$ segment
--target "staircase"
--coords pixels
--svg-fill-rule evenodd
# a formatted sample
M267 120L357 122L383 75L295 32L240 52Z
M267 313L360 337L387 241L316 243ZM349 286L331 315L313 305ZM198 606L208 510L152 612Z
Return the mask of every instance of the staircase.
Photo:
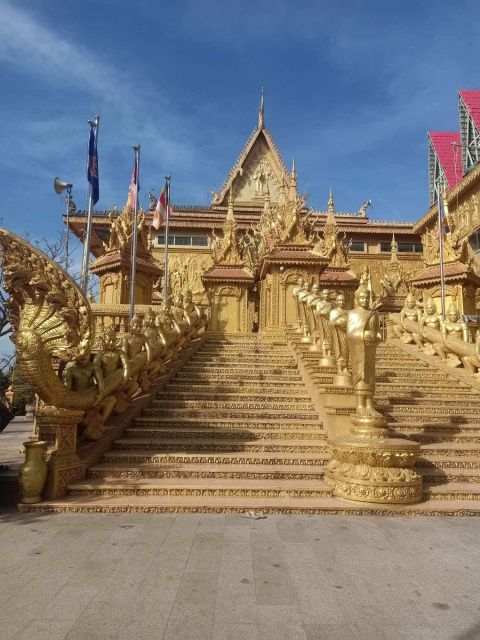
M422 457L417 466L424 479L425 497L432 500L480 501L480 394L461 373L439 368L437 359L419 359L416 347L406 347L396 340L392 340L379 347L379 363L377 367L377 406L387 418L390 426L401 436L421 442Z
M90 468L88 478L70 485L68 497L57 502L59 510L114 511L229 511L260 510L286 512L293 509L303 511L314 508L319 499L331 497L331 491L323 481L324 464L328 458L325 432L286 344L261 342L253 337L211 339L204 344L156 398L113 445L100 464Z
M378 352L377 381L377 405L398 435L415 439L422 444L422 457L417 467L424 477L426 502L412 506L369 505L335 498L323 480L325 464L329 459L326 433L286 342L273 342L251 335L223 338L210 337L114 444L100 463L90 468L87 479L71 484L66 498L21 508L25 510L128 512L210 512L426 514L480 514L480 392L453 372L442 370L436 362L419 358L417 352L395 340L380 345ZM294 345L311 379L320 386L331 384L333 371L317 369L318 354L309 353L307 346L301 344L297 334Z

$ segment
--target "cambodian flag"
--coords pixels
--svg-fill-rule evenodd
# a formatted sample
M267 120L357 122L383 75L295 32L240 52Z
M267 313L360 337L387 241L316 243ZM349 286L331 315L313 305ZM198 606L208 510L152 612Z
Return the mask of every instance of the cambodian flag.
M129 188L129 204L132 209L134 209L136 205L139 191L140 187L139 178L138 155L139 154L135 153L134 166L132 172L131 180Z
M162 225L164 225L172 211L171 205L169 201L169 186L167 181L164 187L158 198L157 205L153 216L152 225L158 231Z
M92 122L91 124L88 147L87 170L87 179L91 186L91 191L92 203L96 204L99 199L99 177L98 164L97 141L97 126Z

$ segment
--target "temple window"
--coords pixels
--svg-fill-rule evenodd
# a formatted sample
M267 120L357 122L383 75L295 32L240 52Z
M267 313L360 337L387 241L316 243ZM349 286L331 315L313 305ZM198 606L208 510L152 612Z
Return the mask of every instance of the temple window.
M353 241L351 245L350 250L356 252L365 252L365 242Z
M168 241L168 246L188 246L203 247L207 247L209 243L208 240L208 236L188 236L180 235L178 236L169 236ZM165 243L164 239L164 235L157 235L157 245L163 246Z
M397 248L398 253L422 253L423 248L421 243L399 243ZM391 253L391 242L389 241L387 242L380 242L379 244L380 248L380 252L385 253Z

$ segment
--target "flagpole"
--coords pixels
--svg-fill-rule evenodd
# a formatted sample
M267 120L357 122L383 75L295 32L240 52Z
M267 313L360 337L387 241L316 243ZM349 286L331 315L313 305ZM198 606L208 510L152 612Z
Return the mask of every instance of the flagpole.
M67 195L66 202L67 206L66 217L66 227L65 248L66 258L65 269L68 273L69 267L69 237L70 225L69 218L70 214L71 198L72 187L70 185L67 189Z
M164 271L163 294L163 302L166 307L168 300L168 241L169 225L170 203L170 184L171 176L165 176L166 184L166 216L164 234Z
M137 246L137 241L138 237L137 230L138 204L138 189L139 179L140 157L140 145L133 145L133 147L135 154L135 165L136 169L135 182L135 196L132 226L132 242L131 265L130 290L130 321L133 317L135 312L135 294L136 272Z
M93 213L93 187L91 183L89 183L89 192L88 207L87 222L86 235L84 239L84 248L82 262L81 280L80 284L83 291L86 295L88 289L89 269L89 259L91 240L92 221ZM97 149L100 116L96 115L93 122L92 121L88 121L91 127L95 127L95 143Z
M440 271L441 299L441 308L442 318L444 321L446 317L445 302L445 284L444 263L443 240L443 233L444 231L442 210L444 207L443 194L439 193L438 204L438 219L439 241L439 249Z

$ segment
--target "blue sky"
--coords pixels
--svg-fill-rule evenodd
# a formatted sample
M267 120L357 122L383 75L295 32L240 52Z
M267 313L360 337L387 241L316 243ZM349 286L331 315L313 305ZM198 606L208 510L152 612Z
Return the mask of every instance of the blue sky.
M99 137L100 197L98 208L107 209L126 200L133 156L131 144L142 144L141 180L144 203L148 189L158 189L166 172L172 175L172 196L176 203L208 203L210 189L220 186L256 123L260 86L265 85L266 121L288 166L295 155L301 190L310 194L310 205L324 209L331 185L338 210L356 210L366 197L374 201L370 216L383 219L417 219L427 208L427 130L450 130L458 127L456 89L480 87L478 64L480 8L479 0L382 2L374 0L313 1L295 0L218 1L90 0L0 0L0 82L2 87L0 213L4 225L21 233L52 237L61 226L63 201L53 193L52 181L55 174L74 183L74 200L83 209L86 201L85 154L88 131L87 119L99 112L102 119Z

